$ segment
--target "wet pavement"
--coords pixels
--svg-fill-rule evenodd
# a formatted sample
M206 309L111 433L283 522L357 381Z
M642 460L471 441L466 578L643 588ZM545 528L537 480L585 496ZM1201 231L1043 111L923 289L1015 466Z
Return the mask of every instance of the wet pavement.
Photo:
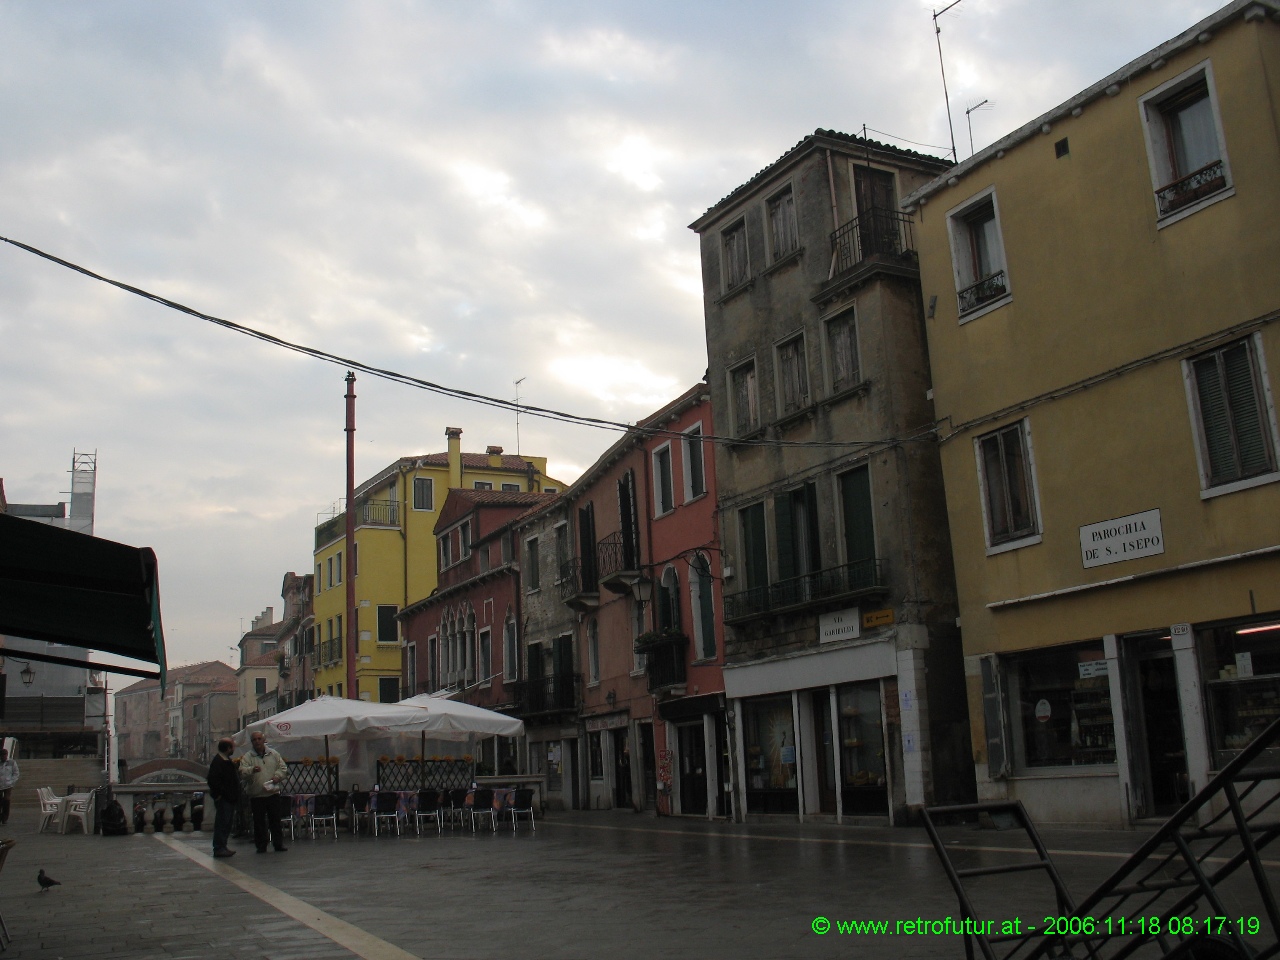
M0 873L0 909L12 938L9 957L272 958L364 957L373 960L490 958L647 960L655 956L683 958L963 957L963 940L954 934L919 933L910 922L960 916L952 890L923 829L775 822L743 825L605 812L556 813L529 829L415 835L289 841L289 852L257 855L250 841L233 842L237 857L213 861L208 833L115 837L39 834L16 813L8 828L17 843ZM1069 889L1079 899L1113 871L1147 836L1144 832L1044 830L1042 834ZM1055 913L1051 887L1040 875L1020 873L987 879L977 889L980 915L1000 921ZM943 832L959 868L1026 860L1021 834L957 826ZM888 921L888 933L840 933L841 922ZM63 884L42 894L35 877L41 867Z

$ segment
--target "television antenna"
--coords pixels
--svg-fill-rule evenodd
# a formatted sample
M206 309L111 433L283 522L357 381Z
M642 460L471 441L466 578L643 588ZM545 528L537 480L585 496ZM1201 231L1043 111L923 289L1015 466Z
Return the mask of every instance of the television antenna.
M941 42L941 30L938 22L940 17L958 5L963 0L955 0L941 10L935 10L932 15L937 43L944 90L944 98L951 141L951 148L954 162L958 162L952 119L949 103L949 94L947 88Z
M969 134L970 144L970 155L975 154L971 118L971 113L984 109L989 109L995 106L994 102L987 99L985 99L980 102L969 107L965 111Z
M522 377L514 381L515 393L515 414L516 436L516 455L520 456L520 434L519 430L520 416L520 393L519 388L527 377Z

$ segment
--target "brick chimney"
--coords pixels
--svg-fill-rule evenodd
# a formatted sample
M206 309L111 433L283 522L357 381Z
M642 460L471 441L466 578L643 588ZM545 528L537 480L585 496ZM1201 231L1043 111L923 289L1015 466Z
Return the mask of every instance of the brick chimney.
M462 428L448 427L446 429L449 475L448 488L460 488L462 484L462 469L461 442Z

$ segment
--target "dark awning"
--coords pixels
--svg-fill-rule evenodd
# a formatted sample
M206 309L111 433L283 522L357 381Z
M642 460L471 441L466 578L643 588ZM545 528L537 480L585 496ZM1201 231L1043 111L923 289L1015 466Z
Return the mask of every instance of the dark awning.
M0 513L0 635L51 642L109 653L157 664L158 672L84 662L86 668L159 678L164 686L166 663L160 611L156 554L149 548L139 548ZM13 654L38 660L56 659L48 656L12 649Z

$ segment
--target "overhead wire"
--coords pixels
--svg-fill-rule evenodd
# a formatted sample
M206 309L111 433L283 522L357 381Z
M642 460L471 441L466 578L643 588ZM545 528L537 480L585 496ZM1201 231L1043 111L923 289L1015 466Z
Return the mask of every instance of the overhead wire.
M70 270L170 309L274 346L386 380L444 396L569 424L649 436L688 439L686 434L657 427L616 421L515 402L437 383L294 342L255 328L209 314L136 286L109 277L20 241L0 236L0 240ZM706 442L738 446L807 447L846 449L860 447L877 447L906 442L933 442L937 425L930 423L912 435L901 437L836 441L788 441L761 437L751 438L704 435L700 438Z

